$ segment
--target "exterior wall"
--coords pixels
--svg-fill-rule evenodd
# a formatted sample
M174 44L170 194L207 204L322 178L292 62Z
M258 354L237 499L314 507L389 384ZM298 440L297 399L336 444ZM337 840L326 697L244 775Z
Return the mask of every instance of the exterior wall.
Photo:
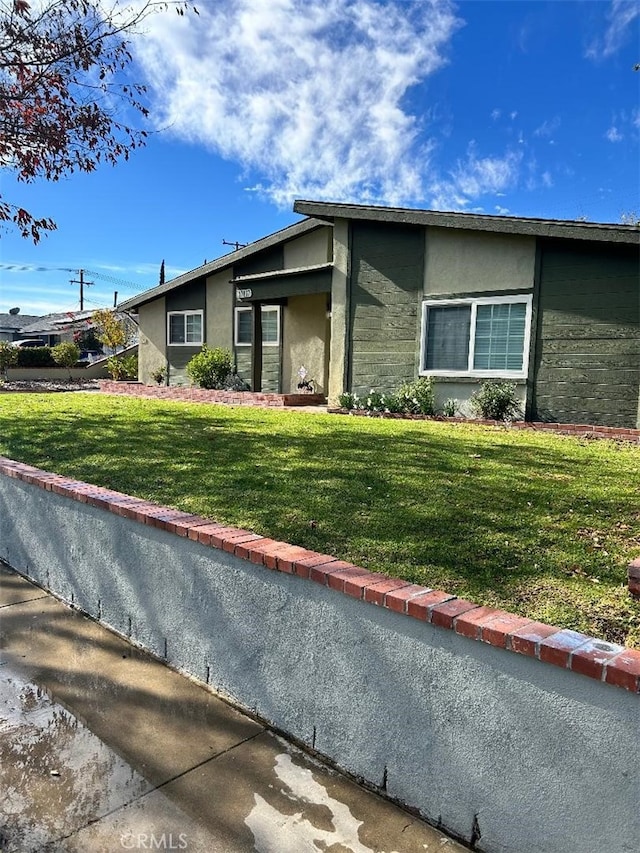
M267 393L281 393L281 346L263 345L262 366L262 392ZM241 346L236 348L236 367L238 375L251 386L251 346Z
M0 473L0 557L21 572L181 670L196 677L369 783L486 853L591 853L637 851L640 841L640 758L638 694L470 637L364 601L290 573L301 549L284 550L276 572L255 563L249 533L229 540L230 549L199 544L216 536L216 525L198 527L189 515L158 508L154 517L147 503L115 496L111 512L82 501L109 500L108 494L82 485L74 500L51 490L74 488L67 478L44 475L40 483L18 479L10 468L8 477ZM165 529L171 518L186 526L181 537ZM562 643L547 647L563 660ZM251 550L251 561L236 553Z
M538 332L535 362L536 373L533 404L533 417L540 420L626 427L638 427L638 406L640 382L640 266L638 250L631 247L549 241L542 243Z
M354 222L352 226L350 331L351 347L350 370L350 390L360 394L366 393L372 388L383 391L395 390L402 382L412 380L416 377L419 347L419 310L424 278L424 232L422 228L394 225Z
M189 310L204 310L203 334L206 335L207 322L206 305L206 288L204 280L198 280L183 286L167 295L165 299L166 305L166 312ZM189 346L172 346L166 345L168 365L168 385L189 385L190 381L186 371L186 365L192 357L201 351L201 345ZM165 316L165 342L167 333Z
M326 319L327 305L327 296L322 294L289 298L283 310L283 324L282 389L283 393L296 393L299 380L297 373L302 365L308 372L308 378L314 380L315 391L325 394L326 388L325 380L327 323Z
M326 263L332 260L332 228L327 225L284 244L284 269L293 269Z
M436 412L440 412L448 399L456 400L457 406L455 414L466 418L477 418L478 414L472 408L470 402L472 396L480 387L482 380L462 380L444 379L440 377L435 377L434 392ZM516 385L515 397L519 400L520 410L518 417L523 418L526 412L527 392L527 383L517 380Z
M426 231L426 252L424 292L427 297L466 295L518 290L532 290L534 281L535 251L535 238L429 227Z
M222 347L233 351L234 317L234 290L230 280L232 276L230 270L225 270L207 278L206 287L206 329L205 340L209 347Z
M349 281L350 261L350 227L348 221L343 219L336 219L333 228L333 264L331 290L330 350L328 384L328 399L330 405L338 405L338 396L348 389L347 380L348 346Z
M139 335L139 368L138 372L139 380L145 384L152 384L151 372L161 367L165 367L167 363L166 350L167 333L166 328L166 309L165 298L162 297L143 305L138 309Z
M7 381L35 381L39 380L64 381L70 378L89 380L108 377L108 372L104 360L81 368L43 367L23 368L7 368Z

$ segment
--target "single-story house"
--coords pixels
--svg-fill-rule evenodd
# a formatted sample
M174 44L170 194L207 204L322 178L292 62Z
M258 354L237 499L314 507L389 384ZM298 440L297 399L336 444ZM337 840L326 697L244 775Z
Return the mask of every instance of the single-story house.
M27 337L23 332L24 328L38 319L38 315L24 315L20 314L19 309L13 309L8 313L0 313L0 341L8 341L10 342Z
M34 317L30 323L23 328L21 337L38 338L42 340L46 346L54 346L63 341L72 341L75 332L85 330L91 327L91 317L94 311L69 311L48 314L40 317Z
M301 366L333 404L342 391L392 390L418 376L434 376L437 402L456 398L463 412L473 391L488 378L515 382L524 413L528 419L633 427L640 426L640 230L636 226L455 213L297 200L293 208L306 219L126 301L119 308L140 313L140 380L149 383L152 369L167 366L169 384L187 383L185 364L205 344L232 349L238 373L256 390L295 393Z

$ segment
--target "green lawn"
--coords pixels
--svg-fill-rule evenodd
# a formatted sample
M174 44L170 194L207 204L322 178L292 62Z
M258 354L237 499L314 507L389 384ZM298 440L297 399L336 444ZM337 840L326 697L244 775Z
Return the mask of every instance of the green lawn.
M151 401L75 393L42 395L0 393L0 454L70 476L206 516L339 557L362 566L548 622L640 647L640 606L626 591L626 562L640 554L640 448L600 441L447 423L371 419Z

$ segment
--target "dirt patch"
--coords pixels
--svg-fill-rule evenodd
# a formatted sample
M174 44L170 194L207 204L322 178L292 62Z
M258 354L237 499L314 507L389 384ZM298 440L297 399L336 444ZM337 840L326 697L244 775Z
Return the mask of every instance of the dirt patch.
M5 392L45 393L56 392L99 390L98 382L95 380L72 379L68 380L42 380L0 381L0 393Z

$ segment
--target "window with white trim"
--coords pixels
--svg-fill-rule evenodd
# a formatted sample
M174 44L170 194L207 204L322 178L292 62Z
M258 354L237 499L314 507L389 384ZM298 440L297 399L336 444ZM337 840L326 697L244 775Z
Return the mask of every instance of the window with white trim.
M459 375L526 378L529 351L531 318L531 296L512 296L447 300L427 300L423 302L421 368L422 374L443 375Z
M280 331L280 306L262 306L262 331L263 345L275 346L279 345ZM235 312L235 343L239 346L250 346L252 342L252 309L248 307L236 307Z
M180 311L168 312L167 317L167 341L169 345L197 346L203 344L203 310L196 311Z

